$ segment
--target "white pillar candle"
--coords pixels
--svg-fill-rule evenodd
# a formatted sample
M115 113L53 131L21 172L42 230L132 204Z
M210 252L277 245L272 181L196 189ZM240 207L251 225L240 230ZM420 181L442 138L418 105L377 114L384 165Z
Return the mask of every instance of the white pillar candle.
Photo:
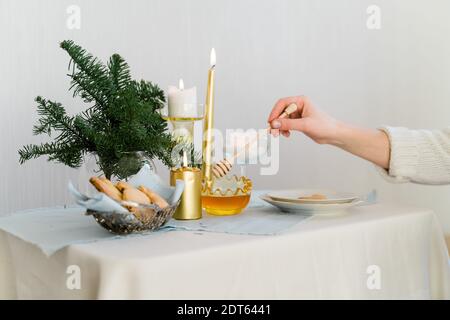
M168 116L171 118L190 118L198 116L197 111L197 99L196 86L188 89L184 89L184 84L182 79L180 79L178 88L174 86L169 86L168 91Z

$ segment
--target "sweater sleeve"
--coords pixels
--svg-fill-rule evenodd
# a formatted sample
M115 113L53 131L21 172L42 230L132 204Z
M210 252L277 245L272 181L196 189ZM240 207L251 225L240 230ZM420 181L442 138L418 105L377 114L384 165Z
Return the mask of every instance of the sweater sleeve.
M390 142L390 157L389 168L387 171L381 168L377 168L383 176L390 182L410 182L422 184L450 184L450 127L442 130L410 130L406 128L398 127L384 127L379 128L386 133Z

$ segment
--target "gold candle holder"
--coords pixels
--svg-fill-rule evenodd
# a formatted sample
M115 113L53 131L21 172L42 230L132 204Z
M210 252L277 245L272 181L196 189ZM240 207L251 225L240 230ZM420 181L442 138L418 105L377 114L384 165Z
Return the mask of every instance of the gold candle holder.
M185 184L184 191L182 195L180 204L172 217L178 220L193 220L202 218L201 192L202 184L202 174L200 169L193 167L179 167L181 168L171 169L170 174L170 185L175 187L176 180L183 180Z

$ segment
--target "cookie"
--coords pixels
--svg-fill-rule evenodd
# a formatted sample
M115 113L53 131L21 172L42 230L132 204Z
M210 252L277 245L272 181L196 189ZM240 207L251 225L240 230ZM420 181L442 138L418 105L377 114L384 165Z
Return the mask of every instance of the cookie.
M321 194L313 194L310 196L302 196L297 199L306 200L324 200L328 198L325 195Z
M117 201L121 201L122 199L122 195L120 191L112 185L112 186L106 182L97 177L91 177L89 181L98 191L103 193L107 195L109 197Z
M101 177L100 180L101 180L107 184L112 187L115 187L113 183L108 179L105 177Z
M117 182L115 186L118 190L122 192L126 189L131 188L133 188L133 186L132 186L128 183L124 181L121 181Z
M144 193L137 189L133 188L125 188L123 192L123 200L135 202L141 204L151 204L151 199Z
M135 202L131 201L124 201L124 199L121 203L123 207L127 209L129 212L134 213L138 210L139 204Z
M161 208L164 208L168 206L169 205L165 199L160 196L156 193L149 189L144 186L140 185L138 189L144 193L144 194L150 198L153 203L157 205Z

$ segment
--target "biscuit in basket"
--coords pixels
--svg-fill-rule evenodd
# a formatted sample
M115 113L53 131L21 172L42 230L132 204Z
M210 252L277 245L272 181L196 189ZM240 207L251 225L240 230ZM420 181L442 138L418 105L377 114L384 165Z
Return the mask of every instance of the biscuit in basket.
M117 201L121 201L122 199L122 195L120 191L115 187L110 185L106 182L97 177L91 177L89 181L98 191L103 193L107 195L109 197Z
M100 180L101 180L107 184L112 187L115 187L113 183L108 179L105 177L101 177Z
M164 208L168 206L169 205L165 199L160 196L156 193L149 189L144 186L140 185L138 189L144 193L144 194L150 198L150 200L161 208Z
M151 200L146 194L135 188L125 188L123 192L123 200L135 202L141 204L151 204Z
M122 192L126 189L131 188L133 188L133 186L132 186L128 183L124 181L121 181L117 182L115 186L118 190Z

